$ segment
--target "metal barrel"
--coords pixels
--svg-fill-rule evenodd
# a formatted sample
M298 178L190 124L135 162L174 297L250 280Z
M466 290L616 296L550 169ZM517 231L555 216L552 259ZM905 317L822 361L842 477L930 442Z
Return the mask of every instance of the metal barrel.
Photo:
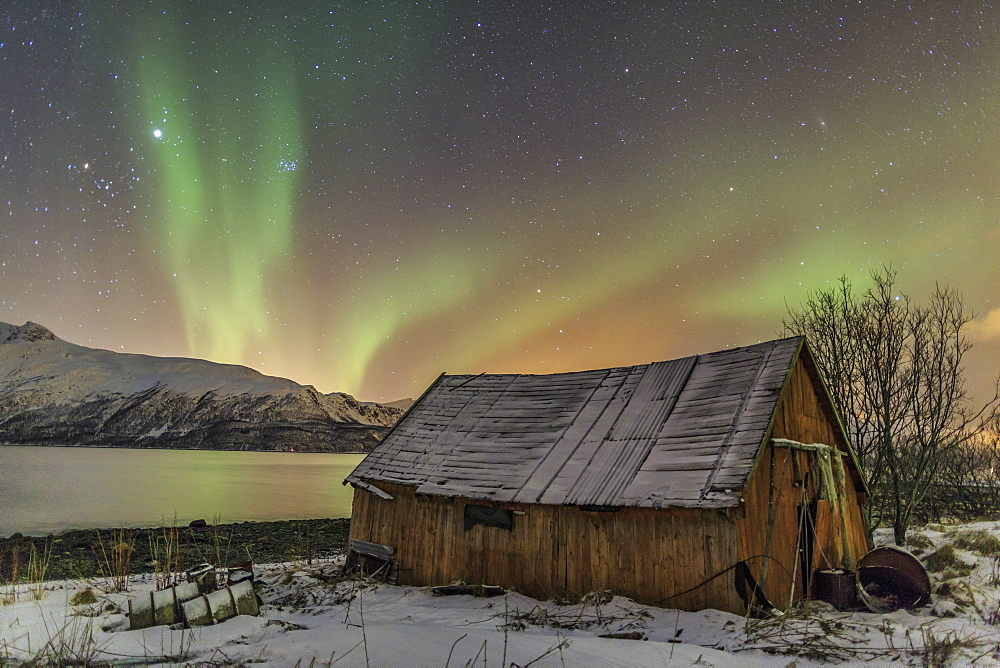
M215 590L217 586L217 579L215 569L211 564L203 563L185 572L188 582L194 582L198 584L200 594L206 594Z
M198 583L189 582L165 589L135 596L129 599L129 620L131 629L141 629L156 625L170 625L182 620L182 604L192 599L199 595Z
M188 627L216 624L227 620L238 615L259 615L259 607L251 580L246 580L238 583L198 597L186 602L182 606L184 621Z
M830 603L838 610L850 610L858 606L856 586L856 577L855 572L837 569L817 570L813 579L813 598Z
M153 606L152 608L151 596L147 595L131 597L128 602L129 609L128 614L131 629L140 629L149 627L154 625Z
M893 545L886 545L871 550L858 562L858 595L871 611L881 613L892 612L900 608L911 609L930 603L931 583L926 570L922 563L906 550Z

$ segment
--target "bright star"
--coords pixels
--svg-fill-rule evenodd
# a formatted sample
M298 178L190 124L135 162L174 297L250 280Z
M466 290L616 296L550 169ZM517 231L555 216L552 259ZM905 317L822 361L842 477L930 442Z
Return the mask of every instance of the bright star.
M159 129L154 129L153 132L153 136L156 138L161 138L162 136L162 131Z

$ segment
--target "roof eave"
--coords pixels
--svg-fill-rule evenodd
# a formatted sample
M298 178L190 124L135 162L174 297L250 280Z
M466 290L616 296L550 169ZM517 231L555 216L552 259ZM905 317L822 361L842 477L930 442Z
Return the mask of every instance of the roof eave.
M404 421L408 416L437 385L439 384L446 373L442 372L404 412L379 443L385 443L389 438ZM361 481L363 478L356 477L355 473L374 452L379 448L378 443L375 447L342 482L342 486L354 482Z

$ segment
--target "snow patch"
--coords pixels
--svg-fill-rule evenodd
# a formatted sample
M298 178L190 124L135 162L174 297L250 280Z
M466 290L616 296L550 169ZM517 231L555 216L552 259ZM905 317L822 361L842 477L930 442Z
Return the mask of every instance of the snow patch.
M526 665L629 665L802 666L873 663L900 665L995 665L1000 659L1000 623L995 612L1000 604L1000 578L996 577L999 554L981 554L956 547L975 568L964 578L932 573L938 591L933 606L888 614L838 612L826 603L808 602L786 613L762 619L750 619L713 610L686 612L643 605L602 592L575 604L540 601L512 592L491 599L468 596L434 597L429 588L402 587L339 579L338 561L258 566L259 592L263 600L261 617L238 617L216 626L187 630L156 627L130 632L125 615L128 593L101 593L102 581L46 582L37 601L29 584L0 588L0 662L43 658L52 646L93 661L134 659L228 664L261 662L271 665L405 665ZM1000 522L914 530L913 541L924 555L955 541L984 546L988 541L969 542L969 531L1000 537ZM87 587L97 592L97 603L73 606L73 597ZM132 594L152 590L153 576L134 576ZM630 640L600 637L628 632L642 639ZM961 596L951 596L961 581L966 585Z

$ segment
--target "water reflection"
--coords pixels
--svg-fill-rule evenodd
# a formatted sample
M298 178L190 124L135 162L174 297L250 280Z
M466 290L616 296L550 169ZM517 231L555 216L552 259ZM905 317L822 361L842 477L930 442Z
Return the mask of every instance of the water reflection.
M365 455L74 448L0 446L0 536L16 532L39 535L75 528L159 526L176 522L180 526L198 518L228 522L251 520L303 519L351 516L352 488L340 484Z

